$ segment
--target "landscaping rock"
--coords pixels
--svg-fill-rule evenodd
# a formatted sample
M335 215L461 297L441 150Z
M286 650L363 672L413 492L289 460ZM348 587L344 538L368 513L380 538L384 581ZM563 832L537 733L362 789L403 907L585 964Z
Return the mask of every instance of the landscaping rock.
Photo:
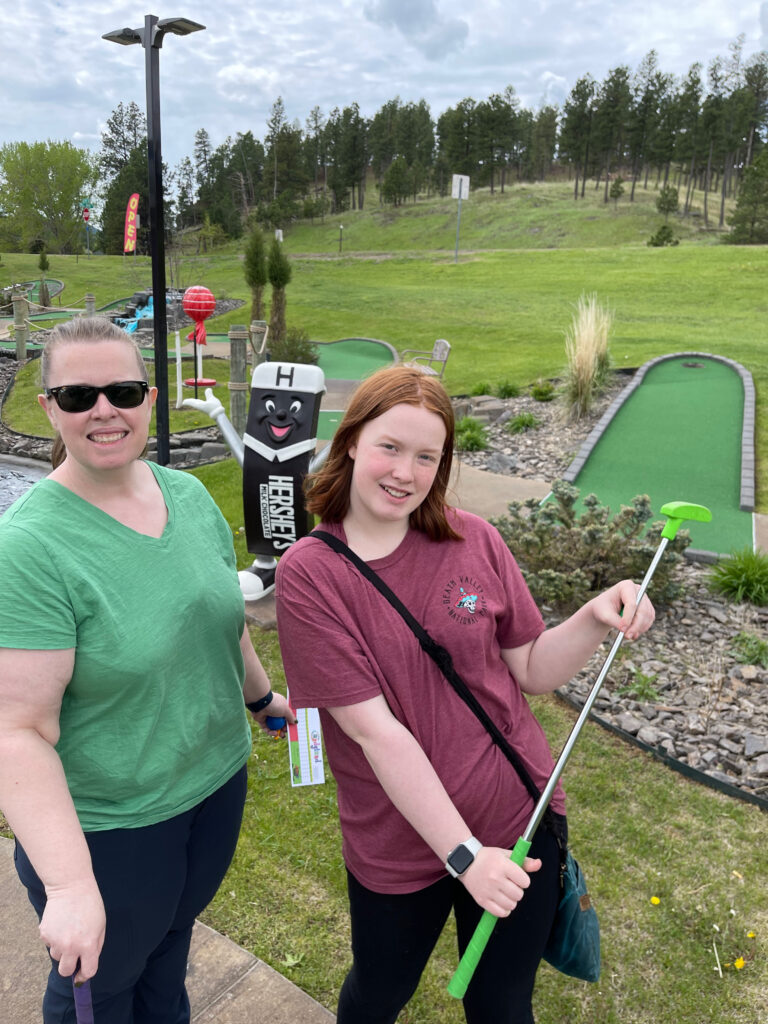
M748 759L764 753L768 753L768 735L760 735L746 734L744 742L744 754Z

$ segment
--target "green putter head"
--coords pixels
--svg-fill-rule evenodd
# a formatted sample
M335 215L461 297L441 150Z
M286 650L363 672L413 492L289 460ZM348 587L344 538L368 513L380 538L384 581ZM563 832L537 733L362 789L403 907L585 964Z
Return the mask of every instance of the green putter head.
M711 512L706 506L678 501L673 501L661 506L660 513L668 518L660 536L669 540L673 540L684 521L710 522L712 518Z

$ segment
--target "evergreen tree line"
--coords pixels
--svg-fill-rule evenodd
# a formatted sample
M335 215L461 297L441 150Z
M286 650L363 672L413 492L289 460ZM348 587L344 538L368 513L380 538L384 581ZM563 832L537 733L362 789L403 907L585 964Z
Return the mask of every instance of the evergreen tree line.
M756 168L768 135L768 52L743 58L743 35L729 46L728 56L713 59L706 70L696 62L681 79L660 70L656 51L651 50L634 71L624 65L611 69L600 83L588 74L578 79L563 105L525 109L511 85L481 101L466 97L434 118L426 101L389 100L370 118L363 117L357 103L325 113L315 105L304 122L288 122L282 97L274 101L262 140L249 130L228 138L215 149L204 127L195 133L193 153L166 172L166 222L178 231L193 228L201 251L228 237L239 237L253 220L269 227L286 227L292 220L363 208L373 185L375 202L397 206L423 195L448 195L453 173L470 175L472 186L502 192L513 182L572 180L574 202L583 198L587 187L601 189L605 202L621 193L611 187L620 176L629 202L638 188L678 188L682 216L688 215L696 192L702 194L705 223L725 227L725 203L747 183L756 196L755 174L745 177L748 168ZM131 193L140 193L139 251L147 251L146 121L136 103L120 103L107 122L100 152L79 190L96 189L103 202L101 246L106 253L122 253L125 206ZM30 165L21 142L0 148L0 245L10 249L45 244L53 251L72 251L72 239L53 238L40 215L21 217L21 207L35 205L35 187L7 188L17 166ZM74 227L82 228L77 207ZM72 202L72 188L62 200Z
M424 194L448 195L453 174L469 174L473 186L503 192L507 183L572 179L574 200L584 197L587 182L602 189L605 202L610 198L610 183L620 176L627 182L628 200L633 201L636 188L678 186L683 216L688 214L695 191L703 194L705 221L725 225L725 198L736 196L746 169L756 160L768 136L768 52L744 60L742 36L729 47L729 57L713 59L706 71L696 62L681 79L660 70L656 52L652 49L634 72L624 65L611 69L601 83L586 75L577 81L561 108L547 104L534 111L522 106L512 86L481 101L465 98L434 119L426 101L389 100L369 120L362 116L357 103L325 114L314 106L303 126L288 122L281 97L274 103L262 142L249 131L213 149L205 129L196 132L193 158L184 158L176 172L179 185L176 219L180 227L204 224L206 217L230 236L238 236L253 215L266 226L285 227L291 220L364 208L370 184L375 185L375 201L399 206Z

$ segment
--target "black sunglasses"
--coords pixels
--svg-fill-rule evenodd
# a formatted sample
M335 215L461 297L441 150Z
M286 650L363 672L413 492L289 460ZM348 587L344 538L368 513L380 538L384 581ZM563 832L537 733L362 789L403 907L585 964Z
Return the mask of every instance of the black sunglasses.
M87 411L95 405L99 395L104 394L111 405L116 408L125 409L135 408L141 405L149 388L148 382L143 381L126 381L113 383L102 387L87 385L68 385L45 389L45 396L54 398L60 409L67 412L74 413Z

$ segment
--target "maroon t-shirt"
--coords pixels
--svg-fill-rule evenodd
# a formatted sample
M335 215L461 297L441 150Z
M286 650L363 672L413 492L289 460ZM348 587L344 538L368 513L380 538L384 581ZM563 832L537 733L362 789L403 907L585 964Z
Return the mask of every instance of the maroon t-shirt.
M325 709L358 703L383 694L393 714L417 739L470 830L483 844L511 848L524 830L534 805L517 773L418 642L395 609L345 558L311 535L295 543L279 561L276 587L278 628L283 661L294 707L319 707L329 763L337 782L344 859L350 871L366 888L383 893L411 892L428 886L446 874L443 864L389 800L357 743L346 736ZM495 528L472 514L452 510L453 524L464 540L435 542L413 529L391 555L369 563L437 642L449 650L457 670L522 759L540 790L545 786L553 764L546 737L499 651L524 645L541 634L545 625L512 555ZM564 814L564 797L559 787L552 802L553 809ZM324 524L324 528L345 540L342 526Z

